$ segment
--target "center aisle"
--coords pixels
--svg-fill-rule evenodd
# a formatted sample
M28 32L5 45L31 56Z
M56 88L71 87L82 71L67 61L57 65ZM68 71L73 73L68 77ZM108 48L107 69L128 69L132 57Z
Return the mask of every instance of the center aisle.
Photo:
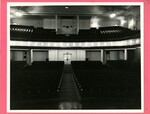
M65 65L64 68L63 76L62 80L62 84L60 89L59 104L59 109L81 109L81 103L80 105L81 98L79 92L77 88L76 83L73 76L74 76L73 71L71 65Z

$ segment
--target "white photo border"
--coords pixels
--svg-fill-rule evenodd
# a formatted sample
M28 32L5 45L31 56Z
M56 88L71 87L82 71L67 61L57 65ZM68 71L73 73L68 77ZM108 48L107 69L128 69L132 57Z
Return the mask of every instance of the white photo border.
M144 112L144 3L142 2L7 2L7 85L6 83L7 89L7 98L6 102L7 106L7 112L16 113L140 113ZM10 107L10 41L10 7L13 6L26 6L24 5L29 6L41 6L45 5L58 6L71 5L80 6L78 5L87 6L91 6L98 5L102 6L105 5L110 6L108 5L114 6L112 5L117 5L121 6L126 5L134 6L139 5L140 7L140 18L141 38L141 46L140 44L141 50L141 109L131 110L133 109L127 109L119 110L121 109L115 110L107 110L109 109L103 110L11 110Z

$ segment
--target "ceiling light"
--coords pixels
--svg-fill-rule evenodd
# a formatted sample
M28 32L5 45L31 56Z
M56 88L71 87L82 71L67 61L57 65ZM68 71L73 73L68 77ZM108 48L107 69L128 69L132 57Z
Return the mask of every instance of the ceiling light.
M65 9L69 9L70 8L66 6Z
M22 12L18 11L16 11L15 14L16 16L21 17L23 15Z
M110 18L114 18L116 15L117 14L114 13L110 14Z

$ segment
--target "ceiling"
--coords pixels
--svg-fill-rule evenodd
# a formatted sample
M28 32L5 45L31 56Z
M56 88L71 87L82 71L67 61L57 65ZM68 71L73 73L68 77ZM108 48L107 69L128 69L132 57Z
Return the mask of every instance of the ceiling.
M140 14L140 6L128 6L130 5L122 6L99 6L81 6L83 5L77 6L69 6L71 5L65 6L66 5L58 6L54 5L52 6L48 6L44 5L46 6L11 6L10 9L10 14L12 18L19 18L15 16L15 12L18 11L22 12L23 13L23 17L28 18L44 18L48 16L63 15L61 16L69 15L73 15L88 16L95 15L103 17L107 17L111 14L109 13L117 13L115 14L119 17L122 16L126 16L130 15L139 16Z

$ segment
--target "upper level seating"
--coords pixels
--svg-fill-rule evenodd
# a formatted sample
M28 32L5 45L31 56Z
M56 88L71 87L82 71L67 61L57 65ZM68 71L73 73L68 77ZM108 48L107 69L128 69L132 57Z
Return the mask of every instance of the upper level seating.
M44 29L39 27L37 28L32 27L34 26L29 26L15 25L11 25L10 28L10 35L12 39L19 40L35 41L37 40L38 41L42 41L47 40L51 38L55 38L56 34L55 30L53 29Z
M77 34L63 35L65 34L56 34L56 31L53 29L33 28L35 27L31 26L27 26L15 25L11 25L10 28L11 40L17 40L34 41L50 41L61 42L61 41L65 42L76 41L76 42L81 41L108 41L119 40L135 38L139 38L140 36L140 31L138 30L131 30L123 27L117 26L106 27L102 27L98 29L90 28L92 29L87 29L79 30L79 33Z
M13 71L11 73L11 103L12 103L11 107L14 108L33 108L31 107L37 108L41 106L41 104L38 104L38 101L45 101L43 105L46 105L47 101L50 101L48 102L48 106L50 106L56 104L57 104L57 99L59 92L59 85L63 70L64 62L32 62L34 63L30 66L27 66L21 70L17 72ZM56 99L55 102L51 102L55 100L53 99ZM32 103L34 104L29 104ZM30 106L31 105L33 106Z
M24 37L29 38L27 37L33 36L33 34L35 30L36 29L32 26L28 26L16 25L18 26L14 25L11 25L10 28L10 36L12 37L16 37L16 38L20 37Z
M76 77L81 88L81 92L83 104L83 109L84 107L93 108L124 108L140 108L140 73L129 71L123 68L122 70L114 68L112 65L112 67L108 65L102 65L101 62L91 62L93 61L85 62L77 62L75 61L71 63ZM89 103L90 101L90 104L86 104Z

